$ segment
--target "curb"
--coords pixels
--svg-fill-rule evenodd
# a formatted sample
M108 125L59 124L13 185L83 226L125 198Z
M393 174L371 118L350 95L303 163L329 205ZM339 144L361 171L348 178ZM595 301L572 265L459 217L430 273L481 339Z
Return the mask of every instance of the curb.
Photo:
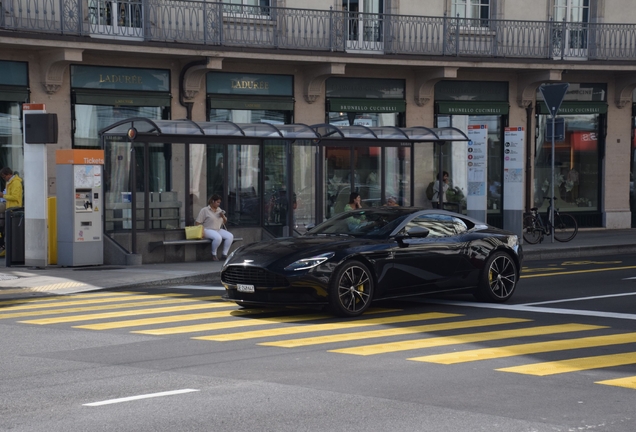
M111 289L122 289L146 287L154 287L177 284L209 283L221 283L220 272L216 272L212 273L200 274L190 276L186 276L150 281L139 282L114 286L106 288L101 288L102 290Z
M524 249L524 261L528 261L558 258L574 258L595 256L602 255L606 255L636 253L636 244L629 244L627 245L612 245L590 246L583 246L560 249L546 249L530 250Z

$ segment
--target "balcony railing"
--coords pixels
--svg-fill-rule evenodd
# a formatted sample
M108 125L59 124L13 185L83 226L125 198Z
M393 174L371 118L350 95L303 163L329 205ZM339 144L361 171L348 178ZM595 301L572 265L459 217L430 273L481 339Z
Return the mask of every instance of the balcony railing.
M549 59L636 60L636 24L610 24L540 21L473 19L376 14L329 10L315 10L254 6L231 5L208 1L168 0L0 0L0 29L17 31L118 39L240 47L387 54Z

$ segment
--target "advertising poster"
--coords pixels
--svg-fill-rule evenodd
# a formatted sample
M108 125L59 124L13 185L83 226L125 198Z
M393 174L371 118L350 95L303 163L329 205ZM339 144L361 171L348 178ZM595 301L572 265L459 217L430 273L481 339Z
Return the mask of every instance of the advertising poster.
M486 221L487 199L486 189L487 173L487 152L488 132L487 125L468 125L467 135L470 141L468 142L467 165L468 182L467 201L467 214L482 221Z
M523 127L506 127L504 135L504 198L504 210L523 210L524 202L524 143L525 135Z

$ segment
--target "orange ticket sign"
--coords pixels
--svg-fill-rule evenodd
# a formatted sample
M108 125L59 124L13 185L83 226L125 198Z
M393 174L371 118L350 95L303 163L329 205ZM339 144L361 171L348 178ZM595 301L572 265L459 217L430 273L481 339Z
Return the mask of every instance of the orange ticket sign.
M104 150L73 149L56 150L56 164L61 165L104 165Z
M26 103L22 105L23 107L23 111L45 111L45 104L39 103Z

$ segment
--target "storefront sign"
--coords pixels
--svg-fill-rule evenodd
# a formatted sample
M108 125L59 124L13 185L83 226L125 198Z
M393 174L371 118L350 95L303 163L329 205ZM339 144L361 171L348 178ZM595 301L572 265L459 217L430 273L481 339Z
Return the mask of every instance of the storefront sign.
M467 135L470 140L468 143L467 154L468 194L467 195L467 212L469 216L486 221L487 201L486 187L487 173L487 152L488 132L487 125L469 125L467 131Z
M606 103L598 102L570 102L564 101L561 105L556 115L588 114L606 114L608 110L608 106ZM544 103L542 101L537 104L537 114L551 115Z
M406 108L405 100L388 100L366 99L329 99L329 112L346 112L369 113L387 113L404 112Z
M435 101L470 101L474 102L497 101L506 102L509 100L508 95L508 82L478 81L464 81L444 80L438 82L435 86Z
M327 98L358 98L363 99L367 98L372 99L390 99L405 100L405 81L397 79L372 79L344 78L332 77L327 80L325 86Z
M525 135L523 127L506 127L504 134L504 196L504 210L523 210L523 199L524 193L523 188L524 146Z
M121 68L117 67L86 66L71 65L71 87L76 88L105 89L114 90L133 90L167 92L170 92L170 74L169 70L151 69Z
M0 73L0 85L14 86L27 87L28 83L27 76L27 62L0 61L0 69L3 73Z
M207 94L253 95L288 96L293 96L293 76L289 75L249 74L211 72L207 74Z
M440 114L463 115L507 115L509 111L509 104L506 102L473 102L460 101L456 102L437 102L437 113Z

